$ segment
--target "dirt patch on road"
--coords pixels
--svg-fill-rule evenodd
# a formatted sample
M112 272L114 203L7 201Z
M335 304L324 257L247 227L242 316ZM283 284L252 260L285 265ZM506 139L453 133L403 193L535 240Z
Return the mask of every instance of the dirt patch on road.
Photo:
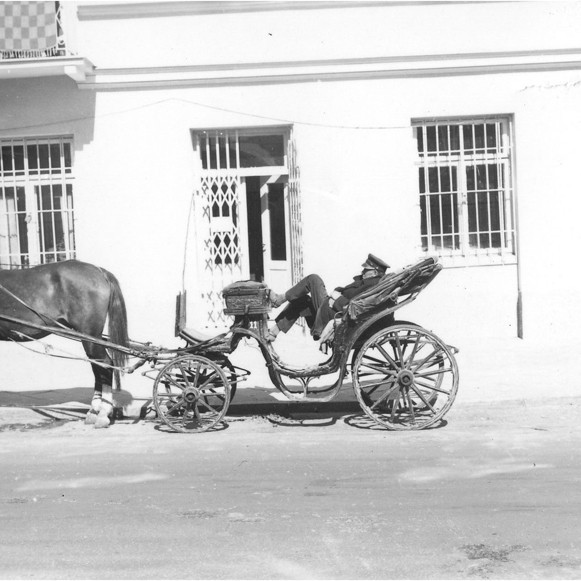
M0 433L5 432L23 432L35 430L43 430L56 428L75 420L47 420L47 421L27 423L17 423L2 425L0 425Z
M465 552L468 559L472 560L483 559L488 559L492 561L503 562L508 562L511 554L515 552L521 552L527 550L527 547L520 545L515 545L496 547L483 544L476 544L472 545L465 545L460 548Z

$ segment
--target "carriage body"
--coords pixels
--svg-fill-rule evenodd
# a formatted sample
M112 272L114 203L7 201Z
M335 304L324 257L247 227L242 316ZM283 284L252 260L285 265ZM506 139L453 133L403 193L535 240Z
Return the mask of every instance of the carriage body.
M300 402L328 402L336 396L349 375L358 401L368 418L389 429L402 430L426 428L440 421L453 403L458 385L458 373L454 348L447 345L431 332L413 323L395 321L395 312L415 299L443 268L436 259L428 258L400 270L386 274L376 286L351 300L344 312L338 315L333 323L333 332L329 341L330 357L322 363L305 367L290 366L282 362L271 343L266 338L271 307L268 297L268 288L264 283L241 281L224 288L225 313L234 316L234 322L228 333L208 340L201 340L183 328L180 334L187 344L177 361L170 361L160 372L154 384L154 401L160 418L174 430L188 432L204 431L213 427L224 417L237 385L250 372L233 367L228 357L237 347L242 339L253 339L260 348L272 382L289 400ZM315 378L332 378L331 383L315 387L310 384Z

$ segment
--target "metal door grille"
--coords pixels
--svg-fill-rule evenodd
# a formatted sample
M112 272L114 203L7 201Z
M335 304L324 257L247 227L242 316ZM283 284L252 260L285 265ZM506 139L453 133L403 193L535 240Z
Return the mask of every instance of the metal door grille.
M205 235L202 242L203 274L208 324L218 325L226 322L223 312L221 290L235 280L242 278L241 252L239 218L239 193L240 185L238 177L234 175L211 175L207 174L201 177L200 199L201 213Z

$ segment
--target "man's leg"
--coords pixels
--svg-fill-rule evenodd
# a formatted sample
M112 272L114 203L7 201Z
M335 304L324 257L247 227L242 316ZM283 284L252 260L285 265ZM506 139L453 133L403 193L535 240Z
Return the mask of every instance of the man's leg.
M283 331L285 334L292 327L299 317L305 317L310 329L312 325L313 325L316 313L311 299L309 296L305 296L298 299L291 301L275 319L278 330Z
M287 332L301 315L305 318L308 325L311 329L315 322L315 317L318 310L321 305L327 303L329 298L323 281L320 276L313 274L304 278L291 288L283 295L276 295L280 299L273 303L276 306L280 306L284 301L289 300L289 305L276 317L276 325L269 332L268 340L274 341L279 331Z
M271 289L270 296L271 303L276 309L287 301L291 302L308 295L312 297L316 308L325 301L328 297L326 289L321 277L315 274L311 274L304 278L283 294L274 293Z
M329 297L324 283L320 276L316 274L311 274L304 278L285 293L286 298L290 303L304 296L310 295L315 311L319 308L320 305L327 301Z

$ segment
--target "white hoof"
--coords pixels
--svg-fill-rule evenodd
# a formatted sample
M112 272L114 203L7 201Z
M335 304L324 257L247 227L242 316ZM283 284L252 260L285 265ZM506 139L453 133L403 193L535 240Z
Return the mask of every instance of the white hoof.
M90 410L85 417L84 421L86 425L92 425L96 423L98 415L92 410Z
M109 427L110 423L110 419L106 416L100 415L98 415L94 425L95 429L105 428Z

